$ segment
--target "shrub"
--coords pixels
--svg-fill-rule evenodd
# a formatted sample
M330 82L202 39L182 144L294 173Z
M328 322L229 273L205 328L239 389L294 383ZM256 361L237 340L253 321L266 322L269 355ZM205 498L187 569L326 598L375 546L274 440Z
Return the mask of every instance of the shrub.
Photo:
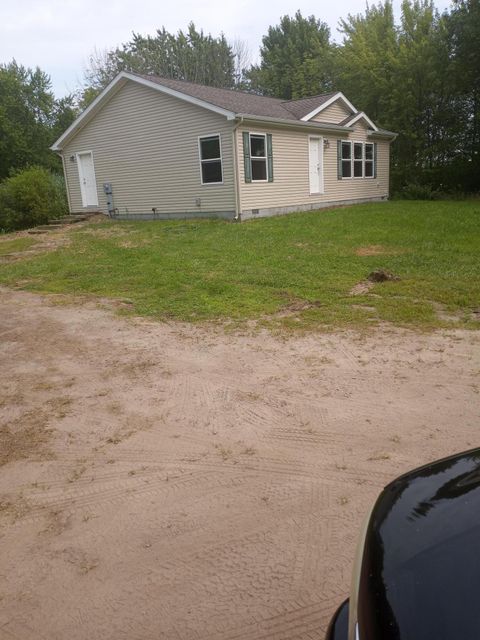
M433 189L430 185L426 184L412 183L408 183L397 193L397 197L401 199L412 200L433 200L438 199L439 195L437 191Z
M31 227L40 224L45 224L50 219L64 216L68 211L68 207L64 182L63 178L41 167L30 167L6 179L0 185L0 230L9 231Z

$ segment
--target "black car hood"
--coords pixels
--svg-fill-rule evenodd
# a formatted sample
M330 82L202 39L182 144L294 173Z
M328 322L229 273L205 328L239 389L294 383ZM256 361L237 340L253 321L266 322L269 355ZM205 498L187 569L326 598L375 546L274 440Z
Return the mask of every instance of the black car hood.
M426 466L399 478L385 488L374 507L366 535L358 598L358 620L360 640L480 640L480 448Z

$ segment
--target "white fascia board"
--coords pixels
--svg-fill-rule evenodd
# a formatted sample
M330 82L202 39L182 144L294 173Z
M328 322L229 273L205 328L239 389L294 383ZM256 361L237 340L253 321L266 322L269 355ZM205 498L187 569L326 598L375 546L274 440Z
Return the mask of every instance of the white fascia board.
M60 137L50 148L52 151L59 151L63 142L80 126L85 119L103 103L108 100L110 96L119 83L125 84L125 81L130 80L142 85L204 108L224 116L229 120L235 119L235 113L184 93L127 72L121 72L110 83Z
M350 101L346 97L342 92L338 92L329 99L324 103L309 113L305 116L300 119L303 121L307 121L311 119L335 102L340 99L355 115L359 112Z
M359 112L349 120L345 125L350 127L354 124L360 119L364 119L370 126L374 131L377 131L378 129L371 119L363 112Z

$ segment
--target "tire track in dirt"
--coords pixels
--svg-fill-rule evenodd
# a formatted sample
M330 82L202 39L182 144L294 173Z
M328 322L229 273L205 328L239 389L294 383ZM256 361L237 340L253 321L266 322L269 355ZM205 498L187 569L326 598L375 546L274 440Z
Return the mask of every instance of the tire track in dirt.
M59 640L88 640L99 637L107 640L322 640L330 616L347 593L358 526L381 487L403 471L466 446L475 436L478 414L480 342L472 333L424 336L399 331L359 337L352 333L275 338L267 334L241 336L203 327L118 319L91 304L53 306L46 297L0 290L6 335L0 349L0 371L7 372L2 409L8 422L49 408L51 459L42 459L25 449L25 458L0 467L0 502L5 499L2 521L2 606L9 616L0 617L0 637ZM68 408L54 403L68 394Z

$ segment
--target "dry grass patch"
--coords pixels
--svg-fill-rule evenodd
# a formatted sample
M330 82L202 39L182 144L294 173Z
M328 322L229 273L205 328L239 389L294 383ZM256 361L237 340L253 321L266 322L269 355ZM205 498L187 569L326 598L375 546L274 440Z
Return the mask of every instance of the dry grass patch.
M48 415L44 412L36 410L32 410L25 413L18 418L6 424L1 428L0 435L0 467L10 462L29 458L42 459L51 459L53 455L47 446L52 436L54 430L49 427L49 420Z
M357 247L354 251L355 255L360 256L367 256L390 255L394 256L396 255L400 255L409 251L400 247L395 248L391 248L380 245L368 245L366 246Z

